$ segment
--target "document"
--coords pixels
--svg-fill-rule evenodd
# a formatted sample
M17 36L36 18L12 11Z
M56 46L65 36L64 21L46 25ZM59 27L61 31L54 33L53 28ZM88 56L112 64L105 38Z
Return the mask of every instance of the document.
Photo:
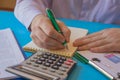
M20 63L25 60L25 59L19 46L15 38L15 36L14 36L12 31L10 30L12 29L7 28L9 29L0 30L0 80L4 78L12 77L16 77L16 75L14 75L4 70L7 68L7 67L19 64Z
M91 62L93 67L94 67L105 75L109 78L111 79L109 80L120 80L120 53L116 52L104 53L95 53L88 50L84 50L86 51L78 51L78 53L84 57L90 61L88 62Z

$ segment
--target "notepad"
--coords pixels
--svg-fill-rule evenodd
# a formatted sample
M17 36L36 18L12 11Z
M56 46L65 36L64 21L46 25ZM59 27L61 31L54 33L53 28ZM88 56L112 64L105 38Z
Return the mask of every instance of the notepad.
M19 46L11 30L12 29L7 28L9 29L0 30L0 80L6 80L7 77L7 79L12 77L16 77L16 75L14 75L4 70L7 68L7 67L15 65L20 63L25 60L25 59L20 48L19 47Z
M58 50L51 50L40 48L36 45L35 45L33 41L30 42L23 47L24 50L27 51L31 52L35 52L39 50L42 50L43 51L52 53L67 57L72 57L74 52L76 51L77 47L74 47L73 44L72 44L75 39L83 37L87 34L88 30L80 28L76 28L70 27L69 28L71 31L70 42L68 44L68 50L64 49Z

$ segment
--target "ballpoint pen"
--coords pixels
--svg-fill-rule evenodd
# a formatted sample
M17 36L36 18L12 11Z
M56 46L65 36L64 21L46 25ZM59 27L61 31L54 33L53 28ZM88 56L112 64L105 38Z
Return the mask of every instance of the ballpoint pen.
M100 67L90 60L89 60L80 54L76 51L74 54L74 57L80 61L86 64L88 64L92 66L105 75L109 78L113 80L115 78L110 74L108 73ZM51 10L47 8L46 11L47 15L51 21L52 23L52 24L56 30L58 32L62 34L62 33L54 17L54 15ZM63 44L64 46L66 44L66 40Z
M89 60L80 54L76 51L74 54L74 57L78 60L86 64L88 64L95 68L102 73L109 78L109 79L114 80L114 77L110 74L108 73L103 69L90 60Z
M56 31L62 34L62 32L57 23L55 19L55 17L52 11L48 8L46 8L46 13L52 24ZM63 46L64 45L67 50L68 48L66 40L63 42Z

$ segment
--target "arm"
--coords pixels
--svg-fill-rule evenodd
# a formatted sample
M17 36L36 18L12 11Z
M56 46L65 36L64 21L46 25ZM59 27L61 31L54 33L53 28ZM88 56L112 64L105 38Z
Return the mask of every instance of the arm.
M31 29L31 35L30 35L33 41L37 46L48 49L60 49L65 47L61 44L66 40L68 43L70 35L70 31L62 22L58 21L57 22L60 28L63 33L63 35L62 35L56 31L51 23L51 22L47 16L45 15L45 11L46 7L51 8L52 4L52 0L17 0L17 4L15 8L15 15L26 27L27 28Z
M50 3L51 5L51 0L17 0L16 5L14 12L15 15L18 20L25 25L27 29L28 29L28 28L30 25L34 17L39 14L45 14L45 10L47 6L48 7L50 8L51 7Z

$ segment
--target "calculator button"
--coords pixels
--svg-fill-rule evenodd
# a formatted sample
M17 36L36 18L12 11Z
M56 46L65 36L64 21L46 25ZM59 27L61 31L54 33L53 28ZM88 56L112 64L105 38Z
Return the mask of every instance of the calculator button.
M66 69L62 67L60 67L60 70L64 72L66 72Z
M56 63L57 66L61 66L62 64L59 62Z
M73 63L73 60L69 59L67 61L71 63Z
M53 54L53 57L58 58L59 58L59 56L55 54Z
M41 57L42 58L38 58L40 59L38 60L45 61L45 58Z
M69 66L64 64L63 66L62 64L62 67L67 69L68 67L69 69Z
M30 59L31 62L35 62L35 59Z
M54 57L49 58L54 61L57 59Z
M42 55L42 57L46 59L47 58L49 57L46 55Z
M38 64L42 64L42 61L38 60L35 62Z
M46 51L45 55L50 56L51 56L51 53L47 52Z
M66 61L65 60L64 64L69 65L71 65L71 63Z
M63 63L64 61L60 59L58 62Z
M37 54L37 57L40 57L41 55L42 54Z
M65 61L67 59L64 57L59 58Z
M36 56L32 58L37 59L39 58Z
M48 63L52 64L53 62L53 60L47 60Z
M31 62L26 62L26 64L31 65Z
M52 66L53 69L58 69L60 68L56 65Z
M45 66L50 67L50 63L44 63Z

